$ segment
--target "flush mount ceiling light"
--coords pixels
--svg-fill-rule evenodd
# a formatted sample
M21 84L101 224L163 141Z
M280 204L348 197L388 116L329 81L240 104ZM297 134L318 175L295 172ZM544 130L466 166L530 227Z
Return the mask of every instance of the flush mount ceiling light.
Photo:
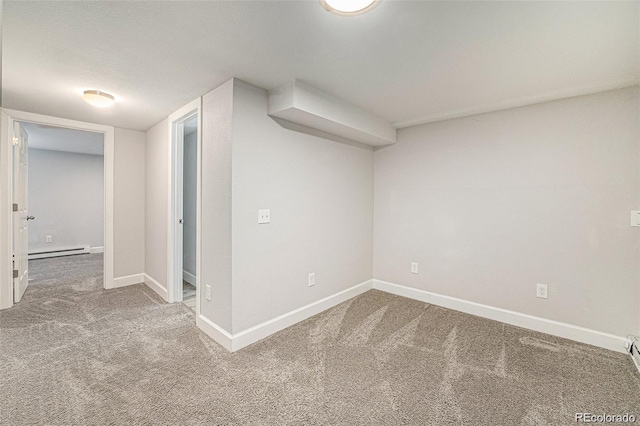
M85 90L83 93L82 98L88 103L93 106L103 108L108 107L114 105L115 101L114 96L104 92L97 90Z
M361 14L371 10L382 0L318 0L323 7L328 11L334 14L344 16L352 16Z

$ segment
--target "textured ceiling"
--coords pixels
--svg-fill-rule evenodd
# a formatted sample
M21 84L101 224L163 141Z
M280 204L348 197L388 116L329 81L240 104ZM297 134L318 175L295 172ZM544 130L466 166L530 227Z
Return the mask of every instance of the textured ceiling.
M28 135L28 140L29 148L42 149L58 151L99 155L104 155L104 135L100 133L69 129L30 123L22 123Z
M315 0L282 1L64 2L4 1L3 32L3 107L144 131L190 101L234 76L268 90L297 78L393 122L408 120L467 107L551 91L639 73L639 2L448 2L383 0L377 8L359 17L341 17L326 12ZM87 106L76 93L81 89L98 88L114 94L119 101L115 107L103 110Z

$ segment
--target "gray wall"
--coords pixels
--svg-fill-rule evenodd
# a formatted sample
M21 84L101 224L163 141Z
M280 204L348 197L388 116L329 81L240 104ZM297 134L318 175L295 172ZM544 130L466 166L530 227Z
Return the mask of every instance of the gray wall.
M202 191L202 235L201 243L202 259L200 283L201 314L214 322L228 332L232 332L232 302L231 249L232 245L231 204L232 111L233 105L233 80L230 80L203 97L202 104L202 175L201 179ZM206 284L211 286L211 301L207 301L205 297Z
M637 87L409 128L400 131L398 144L375 151L375 191L374 278L618 335L640 332L640 229L629 227L629 211L640 209L639 101ZM535 297L536 282L548 284L549 297L546 301ZM419 262L420 274L410 274L410 262Z
M196 275L196 210L197 200L196 196L197 182L197 133L194 132L184 136L183 163L183 224L183 270L193 275Z
M333 141L284 128L267 115L267 92L234 78L203 97L202 244L201 313L229 332L234 334L370 279L372 275L373 187L373 150ZM257 224L258 209L271 209L271 224ZM308 287L307 281L310 271L316 274L316 287ZM207 301L204 295L206 285L212 285L212 301Z
M233 334L371 279L372 274L373 184L373 153L371 149L337 142L284 128L267 115L267 91L235 79L233 98L232 212L233 262ZM259 225L257 219L259 209L271 209L271 223ZM315 287L308 287L308 275L315 271Z
M145 273L167 289L167 237L169 190L169 151L168 118L146 132L145 151Z
M29 253L79 247L102 247L104 239L104 156L37 149L29 149L29 214L37 218L29 223ZM52 243L45 243L45 235L51 235L53 239Z
M114 151L114 277L116 278L145 272L145 132L116 128L114 137L115 141Z

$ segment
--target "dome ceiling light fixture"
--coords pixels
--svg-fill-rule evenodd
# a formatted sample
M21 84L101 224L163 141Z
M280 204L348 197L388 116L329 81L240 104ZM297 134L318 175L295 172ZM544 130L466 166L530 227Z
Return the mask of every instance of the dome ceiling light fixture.
M325 9L331 13L342 16L353 16L365 13L371 10L377 6L381 0L318 0Z
M114 96L105 92L98 90L85 90L82 95L82 98L89 104L96 107L103 108L109 107L115 104L115 100Z

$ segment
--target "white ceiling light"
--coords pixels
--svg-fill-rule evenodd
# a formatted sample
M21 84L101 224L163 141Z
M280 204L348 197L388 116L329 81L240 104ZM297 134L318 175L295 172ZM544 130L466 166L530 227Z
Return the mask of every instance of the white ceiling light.
M103 108L108 107L114 105L115 101L114 96L104 92L97 90L85 90L83 93L82 98L88 103L93 106Z
M381 0L319 0L320 4L328 11L335 14L345 16L352 16L367 12L375 7Z

